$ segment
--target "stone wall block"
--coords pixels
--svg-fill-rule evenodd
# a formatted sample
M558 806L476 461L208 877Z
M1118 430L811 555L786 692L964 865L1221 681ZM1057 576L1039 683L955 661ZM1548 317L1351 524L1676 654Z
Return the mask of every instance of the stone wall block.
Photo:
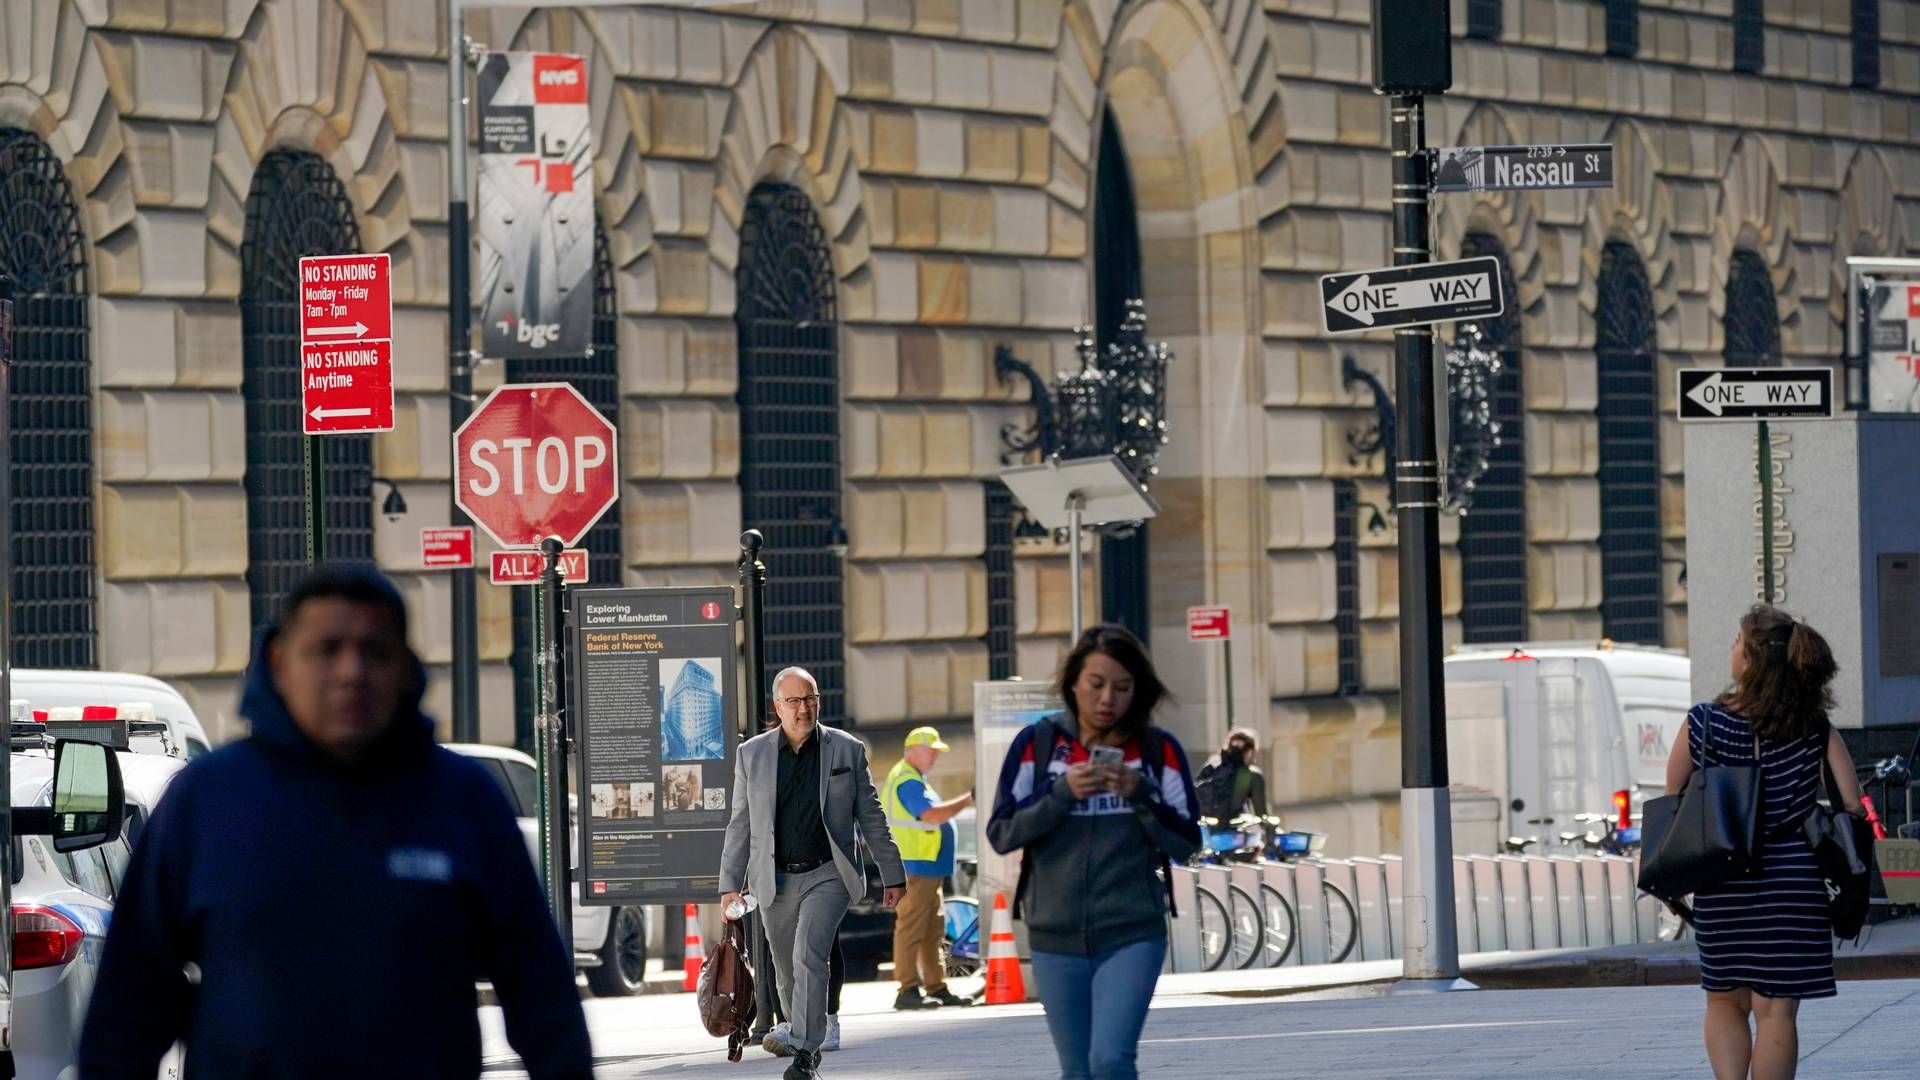
M140 392L103 389L96 398L96 464L101 480L106 483L137 481L147 479L148 472L146 395Z
M104 669L148 674L153 669L152 597L146 581L117 582L110 578L103 583L98 597L100 659Z
M984 612L984 603L976 604L971 601L977 583L984 599L984 567L976 560L964 561L942 561L925 565L922 579L926 598L926 636L937 639L951 639L984 635L986 628L983 621L976 630L974 616L976 607Z
M973 476L976 460L973 417L970 411L961 407L928 406L920 412L922 447L919 455L922 474L929 477L956 478Z
M1361 685L1364 690L1379 693L1393 693L1399 691L1399 640L1398 623L1389 621L1367 621L1360 624Z
M944 482L939 485L945 522L945 543L940 554L950 558L978 558L984 554L986 543L986 527L981 501L982 497L979 485L969 480Z
M847 706L849 714L869 723L893 719L904 719L909 715L908 700L909 657L905 648L890 645L850 646L846 651L848 699Z
M179 489L179 511L181 519L181 560L177 572L192 577L242 576L248 565L248 538L245 528L236 528L236 524L248 520L245 489L237 485L196 485Z
M100 387L171 387L177 378L174 350L177 324L173 306L165 302L131 297L99 296L93 308L97 319L91 351L95 384Z
M180 490L172 485L148 484L103 485L100 505L99 534L99 562L104 577L110 581L164 577L177 574L183 563L184 523L180 505ZM234 522L227 522L227 527L231 532ZM244 511L237 520L245 522ZM244 546L244 532L239 533Z
M849 535L850 556L855 559L875 559L898 558L904 554L906 530L902 487L892 484L855 484L847 484L843 510Z
M1395 619L1399 618L1398 595L1399 582L1397 552L1392 550L1368 549L1359 552L1358 575L1358 614L1361 619Z
M1335 692L1338 688L1338 642L1336 630L1327 623L1265 627L1267 655L1267 692L1276 697L1295 697Z
M1441 549L1441 561L1442 611L1445 616L1457 618L1462 608L1464 592L1463 567L1461 556L1457 546L1448 546Z
M883 563L879 567L884 603L884 622L887 639L893 641L918 640L929 636L929 599L927 566L920 563Z
M1335 537L1334 486L1331 482L1317 479L1272 479L1267 482L1267 546L1271 549L1322 549L1331 547Z
M186 673L200 673L218 670L220 658L218 593L211 582L200 581L148 582L145 587L149 594L150 672L161 676Z
M431 392L444 390L447 384L448 340L448 316L446 310L420 307L396 306L393 312L393 376L396 391Z
M847 326L842 333L844 346L841 368L843 395L848 400L895 398L899 391L900 350L897 332L891 328Z
M1274 623L1314 622L1333 619L1337 611L1337 581L1333 554L1329 551L1305 551L1301 552L1270 553L1268 557L1268 617Z

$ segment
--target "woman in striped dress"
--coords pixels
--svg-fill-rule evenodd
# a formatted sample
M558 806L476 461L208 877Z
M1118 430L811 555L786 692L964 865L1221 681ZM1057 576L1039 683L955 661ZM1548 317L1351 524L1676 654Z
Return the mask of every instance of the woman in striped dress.
M1860 794L1849 752L1827 720L1836 665L1826 641L1812 628L1775 608L1755 607L1742 620L1731 651L1732 688L1712 702L1695 706L1688 715L1688 742L1676 744L1668 765L1667 792L1680 792L1695 769L1707 765L1760 765L1763 859L1758 875L1733 879L1694 895L1694 915L1703 987L1709 996L1704 1027L1707 1053L1717 1080L1792 1078L1797 1068L1797 1010L1800 999L1835 995L1831 924L1823 880L1802 829L1822 788L1822 761L1829 763L1848 811L1860 812Z

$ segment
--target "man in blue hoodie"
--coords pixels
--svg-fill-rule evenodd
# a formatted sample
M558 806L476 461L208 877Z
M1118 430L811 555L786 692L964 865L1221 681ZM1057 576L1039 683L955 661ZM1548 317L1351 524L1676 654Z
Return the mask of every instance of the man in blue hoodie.
M122 883L80 1049L81 1077L151 1079L170 1044L183 1039L192 1074L208 1077L476 1077L481 1067L475 981L491 979L502 1003L509 1040L535 1079L591 1077L591 1051L571 967L503 793L479 766L433 744L432 723L420 710L426 672L408 645L405 603L390 583L373 572L329 568L312 575L288 596L278 625L262 634L240 704L252 735L195 762L181 773L145 828Z

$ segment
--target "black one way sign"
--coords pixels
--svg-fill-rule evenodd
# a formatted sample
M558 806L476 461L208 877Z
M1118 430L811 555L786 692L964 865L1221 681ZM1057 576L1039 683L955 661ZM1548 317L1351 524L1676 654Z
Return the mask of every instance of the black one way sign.
M1498 259L1489 256L1449 262L1423 264L1326 275L1320 279L1323 302L1323 320L1327 333L1336 334L1498 315L1505 309Z
M1683 421L1750 421L1774 419L1830 418L1834 415L1833 370L1823 367L1794 368L1699 368L1678 370L1678 418Z

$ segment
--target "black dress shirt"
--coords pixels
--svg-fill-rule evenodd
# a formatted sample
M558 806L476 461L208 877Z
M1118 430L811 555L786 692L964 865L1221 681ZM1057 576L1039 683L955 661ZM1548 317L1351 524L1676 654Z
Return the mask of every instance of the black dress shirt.
M777 772L777 795L774 819L776 871L788 863L825 862L831 859L830 842L820 808L821 738L816 730L797 752L783 735L780 739Z

